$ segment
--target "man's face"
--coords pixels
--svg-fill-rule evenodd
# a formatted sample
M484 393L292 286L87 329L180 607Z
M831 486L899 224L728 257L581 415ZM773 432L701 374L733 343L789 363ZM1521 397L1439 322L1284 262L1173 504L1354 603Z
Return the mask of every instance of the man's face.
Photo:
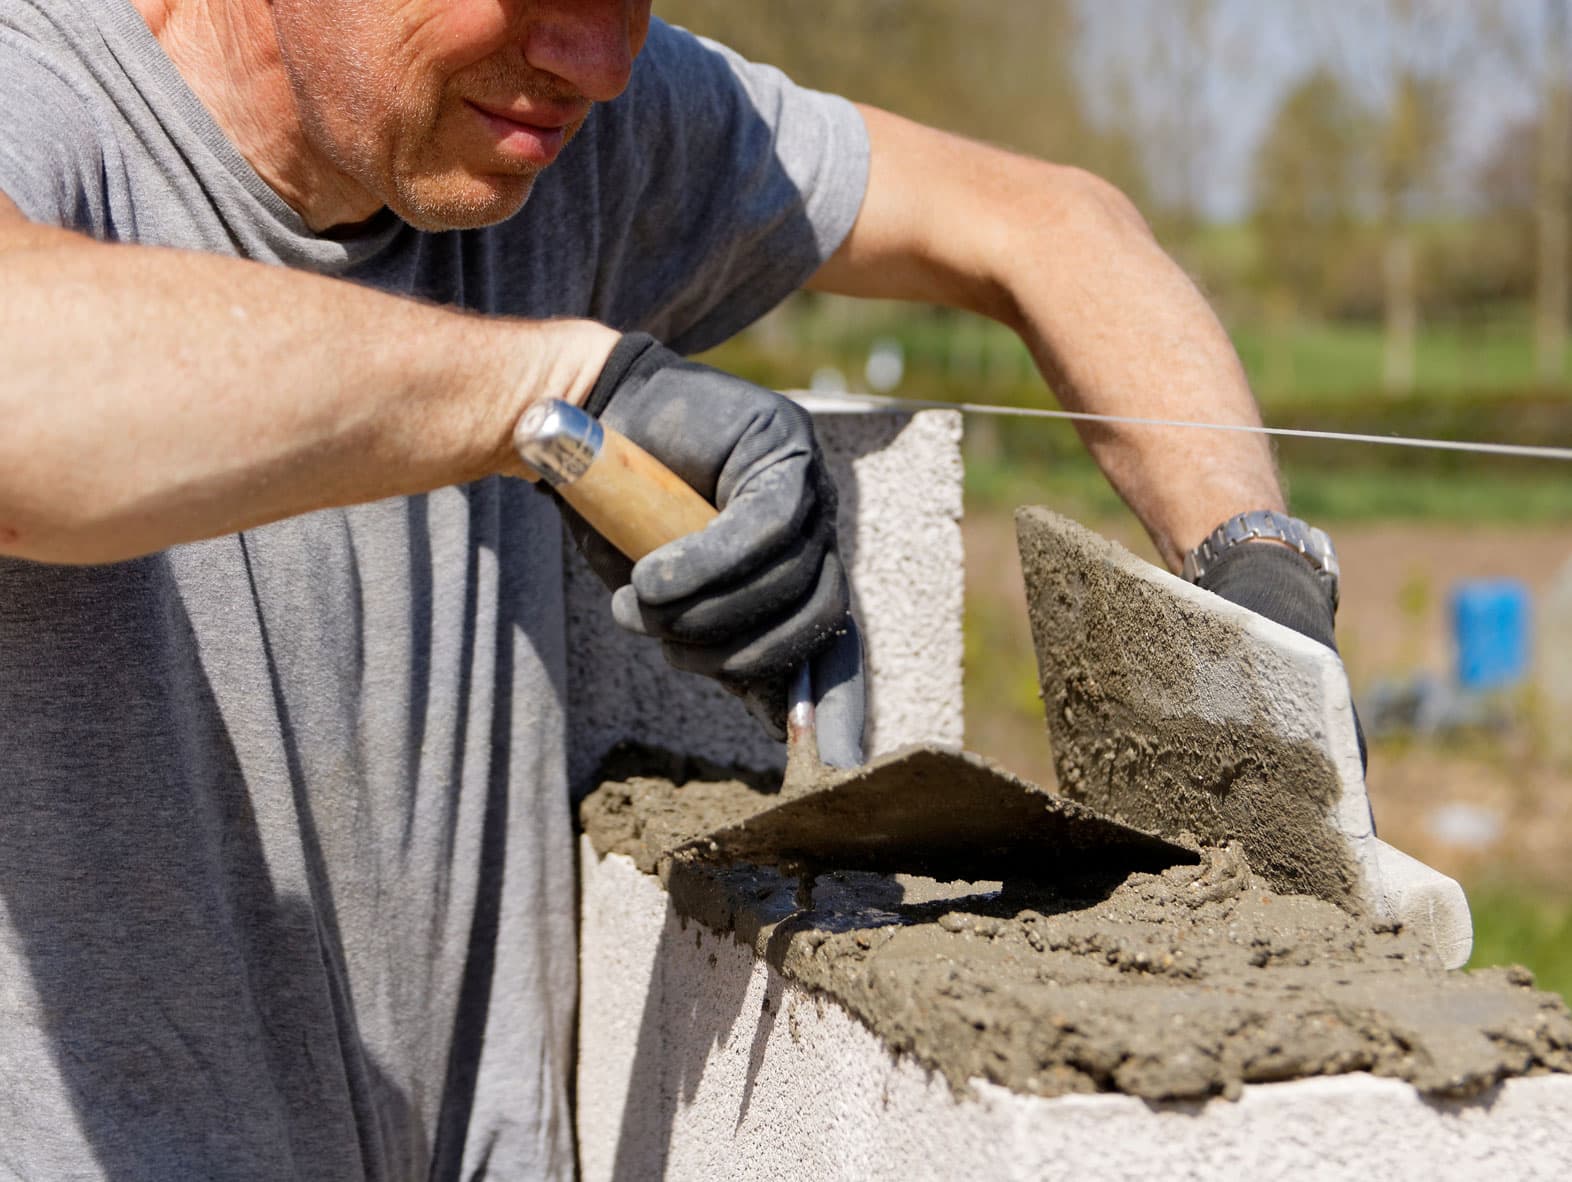
M424 229L466 228L500 221L521 208L538 176L582 124L593 102L609 101L625 88L647 33L651 0L272 0L276 34L306 135L316 153L407 221Z

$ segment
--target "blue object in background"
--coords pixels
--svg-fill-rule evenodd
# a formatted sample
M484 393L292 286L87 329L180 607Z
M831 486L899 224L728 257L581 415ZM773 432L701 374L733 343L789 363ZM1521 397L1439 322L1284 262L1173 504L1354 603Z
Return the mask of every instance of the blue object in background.
M1518 580L1482 580L1457 583L1452 587L1451 600L1457 683L1465 690L1492 690L1509 688L1523 681L1529 669L1530 596L1527 587Z

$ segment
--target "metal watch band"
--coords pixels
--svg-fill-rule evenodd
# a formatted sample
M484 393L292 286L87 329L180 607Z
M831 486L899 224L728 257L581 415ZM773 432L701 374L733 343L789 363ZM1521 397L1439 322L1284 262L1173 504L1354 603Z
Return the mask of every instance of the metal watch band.
M1253 510L1229 518L1185 556L1182 575L1190 582L1197 582L1224 552L1241 543L1258 539L1273 539L1284 543L1296 550L1310 563L1323 583L1329 587L1334 608L1338 604L1340 567L1331 540L1325 532L1298 519L1270 510Z

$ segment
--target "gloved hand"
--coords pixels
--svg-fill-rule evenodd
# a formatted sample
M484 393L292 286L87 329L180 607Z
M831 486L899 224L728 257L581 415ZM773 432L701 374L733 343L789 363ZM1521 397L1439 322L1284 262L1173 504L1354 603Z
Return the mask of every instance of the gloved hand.
M1337 653L1334 631L1335 608L1330 592L1307 561L1289 547L1266 542L1250 542L1232 546L1215 559L1197 581L1198 585L1322 644ZM1367 744L1356 711L1354 719L1362 767L1368 768Z
M659 639L673 667L711 677L741 697L774 737L783 739L788 679L803 662L822 652L848 629L849 588L836 545L836 491L824 466L808 414L788 399L722 372L683 359L645 334L628 334L615 346L584 408L662 461L721 511L707 528L662 547L633 565L565 504L561 506L571 534L596 573L613 591L613 615L621 627ZM842 641L823 671L815 669L821 733L862 735L861 646ZM857 690L830 695L835 685Z

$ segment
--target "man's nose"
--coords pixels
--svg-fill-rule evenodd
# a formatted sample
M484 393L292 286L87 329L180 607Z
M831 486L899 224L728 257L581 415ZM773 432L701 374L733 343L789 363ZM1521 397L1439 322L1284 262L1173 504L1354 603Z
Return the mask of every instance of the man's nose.
M542 0L534 5L526 28L524 52L528 65L561 78L587 99L602 103L618 96L629 83L634 58L642 47L648 24L649 0Z

